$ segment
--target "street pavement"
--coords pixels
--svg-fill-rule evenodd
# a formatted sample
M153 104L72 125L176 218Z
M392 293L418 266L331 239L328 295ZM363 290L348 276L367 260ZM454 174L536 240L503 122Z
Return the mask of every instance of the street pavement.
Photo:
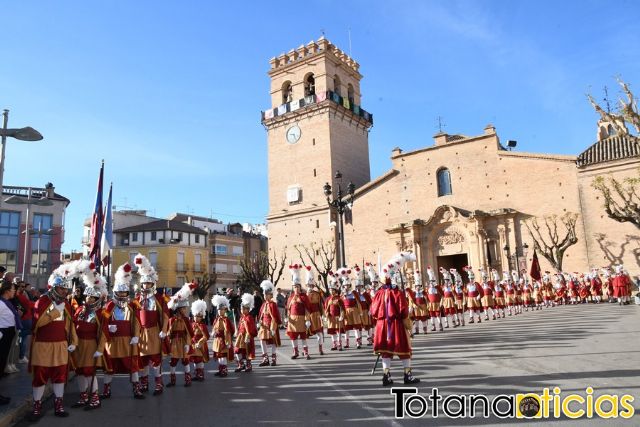
M100 425L135 426L209 426L290 425L294 426L325 425L379 426L432 425L453 426L534 424L529 420L500 419L496 417L456 419L440 416L434 420L429 412L421 419L394 419L394 398L389 389L381 387L381 365L374 376L369 375L375 360L370 347L336 352L328 351L329 345L325 344L325 356L318 356L316 340L311 340L312 360L290 360L291 346L287 339L278 351L279 367L255 367L252 373L232 373L233 365L227 378L214 378L215 364L210 361L205 382L183 387L183 377L179 373L177 386L156 397L149 394L144 401L133 400L127 377L115 377L113 385L113 398L103 401L102 408L89 412L69 407L78 397L77 385L71 380L65 399L66 408L72 414L66 419L54 418L51 398L44 406L46 415L37 423L48 427ZM586 386L594 387L594 397L604 393L633 395L635 412L640 412L640 339L640 306L622 306L607 304L554 307L453 329L417 335L414 340L414 375L420 378L419 393L427 397L436 386L441 395L485 393L489 396L530 392L541 393L543 388L561 387L563 393L581 393L584 397ZM543 425L614 426L640 425L640 417L636 415L631 419L548 419L535 422ZM402 386L402 368L397 360L392 363L392 375L397 385ZM17 426L31 425L23 419Z

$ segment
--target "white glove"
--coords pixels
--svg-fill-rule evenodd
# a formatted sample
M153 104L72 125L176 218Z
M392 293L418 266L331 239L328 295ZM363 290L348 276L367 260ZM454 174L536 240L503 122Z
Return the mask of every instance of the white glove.
M311 326L311 322L312 321L309 320L305 321L305 325L307 329L308 328Z
M103 356L103 353L98 351L96 351L93 356L94 358L98 358Z
M115 333L117 330L117 325L108 325L108 329L110 333Z
M338 318L339 322L343 322L344 320L344 316L342 315L340 315L339 320Z
M201 345L202 344L199 343L195 344L195 348L198 349L202 348L201 347Z
M68 351L70 352L74 352L76 348L76 346L72 344L68 346Z
M189 351L190 347L189 345L186 345L184 346L184 350L187 354Z
M249 336L245 339L245 343L248 344L251 342L251 337Z
M167 334L163 331L160 331L159 334L159 338L162 339L166 338Z
M139 340L139 338L137 337L132 337L130 341L130 344L133 345L138 344Z

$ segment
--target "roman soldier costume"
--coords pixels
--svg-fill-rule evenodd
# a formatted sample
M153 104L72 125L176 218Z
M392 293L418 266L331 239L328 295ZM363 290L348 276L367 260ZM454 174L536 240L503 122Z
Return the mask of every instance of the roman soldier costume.
M308 329L308 336L317 335L319 354L323 355L324 331L324 327L322 322L323 310L323 297L322 293L318 288L315 283L311 269L311 265L306 267L307 272L306 279L307 292L310 308L309 319L311 323L310 327Z
M504 271L503 274L503 279L506 284L505 288L506 298L507 311L509 316L513 314L517 314L515 308L517 303L516 298L516 289L515 284L513 279L508 272Z
M303 293L299 273L301 267L296 264L289 267L292 277L294 290L287 300L286 307L288 319L287 326L287 335L290 337L293 350L292 359L296 359L299 357L298 340L301 340L303 345L303 355L307 360L310 359L307 342L307 330L311 325L310 315L311 311L311 306L307 295Z
M218 309L218 315L214 321L212 327L213 342L212 347L214 357L218 359L218 371L214 376L225 377L229 374L227 366L228 360L233 358L233 343L232 339L235 332L235 329L231 320L227 315L229 308L229 301L224 295L215 295L212 299L212 304Z
M602 299L603 292L602 287L602 282L598 275L598 269L592 269L590 277L591 285L590 290L592 299L596 303L600 303Z
M489 320L489 313L491 310L492 319L496 321L496 312L494 309L495 304L494 297L494 291L492 285L488 280L488 276L484 269L480 268L481 283L480 287L481 303L483 311L485 316L485 320Z
M271 354L271 366L276 366L276 347L280 347L281 343L279 332L279 328L282 323L277 305L273 298L273 292L274 286L269 280L264 280L260 285L264 295L265 299L260 309L258 318L259 326L258 338L261 340L262 360L259 366L269 366L269 350Z
M356 339L356 348L360 349L362 344L361 335L362 325L361 321L362 315L361 316L362 309L360 303L360 297L357 291L351 290L351 277L350 279L351 270L347 268L340 268L337 273L342 283L342 298L346 310L344 320L345 326L344 324L346 342L344 348L350 348L349 337L349 331L354 331Z
M163 392L162 365L163 342L166 342L169 320L169 313L163 297L156 295L157 274L154 268L145 256L139 254L133 259L138 269L140 287L136 297L140 307L139 313L141 326L140 337L138 346L140 354L140 362L142 369L140 375L141 391L146 392L149 388L149 379L150 367L153 371L155 383L153 395L158 395Z
M474 323L474 314L477 314L478 323L481 323L481 318L482 306L481 302L482 292L481 286L475 281L475 276L473 272L472 267L468 266L464 268L464 269L468 276L469 283L466 286L466 294L467 306L469 313L470 318L469 323Z
M191 306L191 312L194 319L191 324L193 333L192 340L192 351L190 355L190 362L195 365L195 374L192 379L194 381L204 381L204 364L209 361L209 351L208 347L209 333L208 328L204 320L206 315L207 307L206 302L202 300L195 300Z
M166 387L173 387L176 383L176 367L179 360L184 368L184 386L189 387L192 383L192 378L190 368L190 359L192 339L194 335L188 315L189 309L189 299L193 291L198 286L194 283L185 283L177 293L172 296L167 305L171 311L172 315L169 320L168 331L168 336L170 343L170 349L169 353L170 359L170 382Z
M132 278L130 265L126 263L118 268L115 277L112 300L107 303L103 312L108 332L107 342L105 348L105 369L103 399L111 398L111 383L113 379L113 374L129 374L135 399L145 399L139 380L139 351L138 347L140 330L139 311L140 307L136 300L131 300L131 284Z
M505 307L506 303L505 294L504 282L500 281L500 276L497 270L492 269L492 275L494 283L494 293L495 309L498 313L498 317L505 317Z
M63 404L64 387L67 380L69 358L69 354L76 350L78 342L70 305L66 298L68 293L72 288L72 279L78 274L77 270L78 260L68 264L63 264L55 270L48 280L48 292L37 300L34 307L33 334L29 360L29 370L32 375L33 399L33 407L29 418L34 421L42 417L42 399L46 383L51 381L55 399L54 404L56 416L65 417L69 415L64 409Z
M344 332L344 317L346 310L342 299L339 294L338 277L329 271L328 284L330 295L325 302L324 311L326 315L327 327L327 333L332 337L332 345L331 350L333 351L337 350L341 351L343 350L341 337Z
M439 331L443 331L443 326L441 322L441 314L440 309L441 305L442 293L435 281L430 281L427 291L427 301L428 299L427 308L429 312L432 332L436 330L435 321L439 324ZM440 269L441 274L443 274L446 287L448 279L450 286L450 279L449 272L441 268Z
M101 306L108 296L107 283L104 277L94 271L95 265L87 261L81 261L82 279L85 285L83 293L85 302L75 311L74 320L78 342L78 347L72 355L77 381L80 391L80 398L72 407L84 407L89 410L99 408L101 404L98 392L98 382L96 376L96 369L104 367L103 355L108 333Z
M429 317L429 313L427 305L427 296L423 287L421 273L417 270L414 274L414 281L415 291L411 293L411 297L409 301L411 312L412 310L412 317L414 329L414 334L418 334L420 330L420 322L422 322L423 328L423 332L427 334L427 321ZM429 278L433 277L433 272L429 267L428 270Z
M455 328L458 326L457 320L456 295L455 289L450 280L442 285L441 290L442 295L441 306L441 314L444 318L445 328L449 328L449 319L451 316L451 321ZM456 283L456 285L462 286L462 278L454 268L450 269L451 276L453 276Z
M411 325L408 321L408 303L403 291L392 284L391 272L397 275L401 275L402 261L399 265L394 262L389 263L390 269L385 269L385 283L376 293L371 304L371 313L376 322L376 331L374 339L374 353L378 354L382 360L383 371L382 386L388 386L394 384L390 374L391 360L394 355L401 360L404 368L404 384L416 384L420 380L413 377L410 364L412 352L409 335ZM397 256L402 260L411 259L402 255Z
M367 332L367 345L370 346L373 344L373 336L371 331L372 323L372 319L370 315L369 310L371 303L371 295L365 290L364 275L364 270L363 272L357 264L354 268L356 277L355 284L356 291L359 296L359 303L361 310L361 323L363 331Z
M255 320L250 313L254 306L254 296L250 294L246 293L241 296L241 316L239 321L237 334L234 346L234 350L237 361L237 367L234 372L252 372L252 360L255 359L255 344L254 340L258 333L257 330Z

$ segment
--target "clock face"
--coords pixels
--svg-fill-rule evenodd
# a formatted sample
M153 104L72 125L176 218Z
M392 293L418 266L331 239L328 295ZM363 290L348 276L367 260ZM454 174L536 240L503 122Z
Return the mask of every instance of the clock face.
M291 127L286 131L286 139L290 144L294 144L299 141L299 140L301 136L301 130L298 125L295 125Z

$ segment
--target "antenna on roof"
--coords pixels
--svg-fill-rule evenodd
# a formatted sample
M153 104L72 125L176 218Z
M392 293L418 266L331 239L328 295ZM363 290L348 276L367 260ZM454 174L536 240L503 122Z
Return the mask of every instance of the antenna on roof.
M351 35L351 31L349 26L348 30L349 48L349 56L352 57L352 48Z
M441 133L443 132L443 128L447 126L444 124L443 120L444 119L440 116L437 117L438 123L438 127L439 133Z

